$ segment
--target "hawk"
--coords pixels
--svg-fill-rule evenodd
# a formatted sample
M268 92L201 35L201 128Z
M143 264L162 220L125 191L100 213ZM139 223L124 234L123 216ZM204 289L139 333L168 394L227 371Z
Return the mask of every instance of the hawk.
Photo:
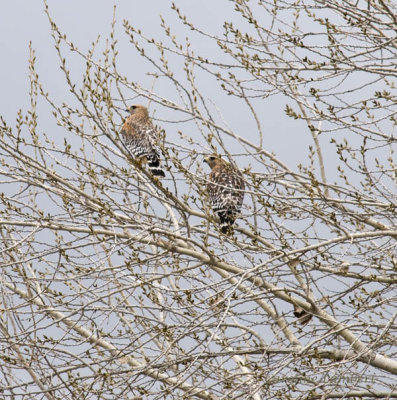
M124 123L121 130L120 134L125 146L133 156L140 163L147 163L152 174L157 177L164 177L165 174L160 164L160 150L157 144L159 139L158 132L150 120L147 108L142 105L132 105L128 110L130 114Z
M220 229L222 233L227 234L232 233L232 225L240 212L243 202L245 186L243 177L240 171L217 155L211 155L204 159L211 169L208 179L207 188L211 205L214 212L220 218Z
M307 312L300 307L301 306L294 305L294 309L293 313L296 318L298 318L299 323L303 325L307 324L312 318L312 315Z

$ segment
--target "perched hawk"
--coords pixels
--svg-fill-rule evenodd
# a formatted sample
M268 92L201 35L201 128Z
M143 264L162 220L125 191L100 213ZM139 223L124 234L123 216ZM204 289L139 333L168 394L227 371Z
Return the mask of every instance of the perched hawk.
M150 120L147 108L141 105L133 105L128 109L130 115L123 124L120 134L125 145L132 155L140 162L146 163L147 161L150 170L154 176L163 177L166 175L160 165L160 151L157 143L159 139L157 130L156 129Z
M230 164L223 160L218 155L211 155L204 159L211 169L208 179L207 187L210 201L214 213L216 213L220 220L220 226L221 232L225 234L232 233L232 225L240 212L243 201L245 187L243 177L240 171Z
M300 307L296 305L294 305L294 309L293 313L296 318L298 318L299 323L303 325L307 324L312 318L312 315L308 313Z

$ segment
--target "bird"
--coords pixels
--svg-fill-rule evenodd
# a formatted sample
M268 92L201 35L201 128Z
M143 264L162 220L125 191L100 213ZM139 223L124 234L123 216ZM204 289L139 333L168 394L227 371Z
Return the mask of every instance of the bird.
M233 233L232 226L239 214L243 203L245 187L242 173L235 167L221 158L219 155L214 154L204 158L204 162L208 164L211 169L208 179L207 188L209 196L209 200L213 211L219 218L220 222L220 229L222 233L227 234Z
M156 177L165 177L164 171L161 167L160 160L160 150L157 144L159 140L159 136L158 131L152 123L150 119L148 111L146 107L142 105L131 105L127 111L131 114L126 119L121 130L120 135L124 144L138 164L141 165L147 163L152 174Z
M293 313L296 318L298 318L299 323L303 325L307 324L312 318L312 314L310 314L301 308L300 306L294 305L294 309Z

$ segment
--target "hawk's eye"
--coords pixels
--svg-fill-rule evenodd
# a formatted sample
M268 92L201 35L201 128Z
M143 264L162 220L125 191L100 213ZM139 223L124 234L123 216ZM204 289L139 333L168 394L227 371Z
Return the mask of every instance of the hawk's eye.
M130 107L132 108L130 109L134 109L138 108L134 105Z
M216 159L216 157L215 156L211 156L210 159L212 161Z

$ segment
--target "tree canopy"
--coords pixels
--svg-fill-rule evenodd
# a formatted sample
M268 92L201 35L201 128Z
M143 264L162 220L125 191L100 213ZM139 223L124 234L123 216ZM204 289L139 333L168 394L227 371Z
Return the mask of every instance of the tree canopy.
M86 51L61 31L45 3L51 33L66 89L64 102L55 101L46 85L45 72L38 70L33 42L30 51L30 109L18 111L15 123L1 118L0 144L1 315L1 392L5 399L31 394L42 398L155 399L165 398L256 399L397 398L396 287L397 260L395 219L396 197L395 134L396 112L397 7L394 1L309 0L263 1L236 0L219 2L216 7L228 9L223 24L204 31L184 2L171 3L172 23L159 16L164 35L152 38L150 27L139 27L117 17L117 8L107 38L101 37ZM213 152L241 168L246 189L244 205L232 235L223 235L209 204L206 186L209 171L202 158ZM119 133L129 104L144 104L161 133L161 151L167 178L159 180L136 162L122 144ZM292 130L291 141L283 136L284 129ZM146 74L142 77L135 65L144 66Z

